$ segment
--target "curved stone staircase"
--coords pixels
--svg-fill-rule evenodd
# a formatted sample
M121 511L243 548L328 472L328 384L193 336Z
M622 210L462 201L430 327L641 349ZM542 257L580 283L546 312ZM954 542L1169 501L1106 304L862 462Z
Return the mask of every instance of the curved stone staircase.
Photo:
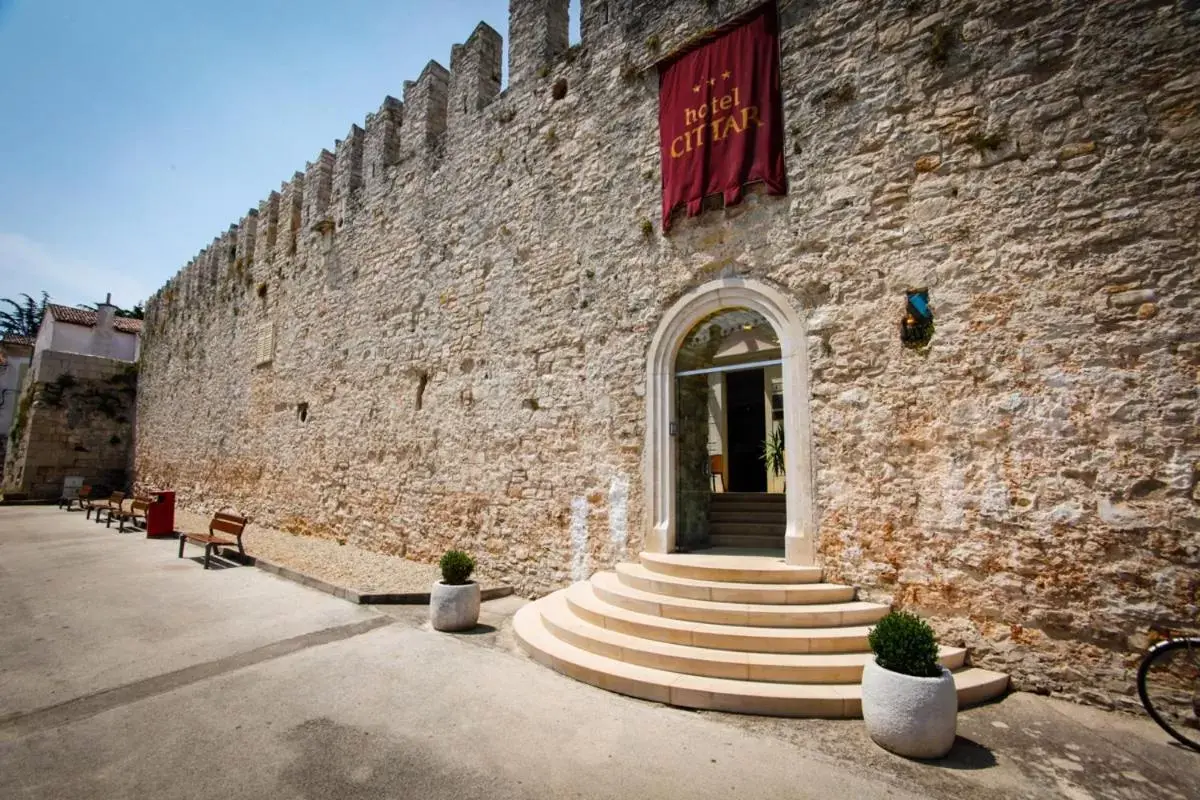
M786 565L782 559L758 556L642 553L639 563L625 563L524 606L514 618L514 630L524 649L538 661L578 680L620 693L677 706L780 716L861 717L861 673L869 656L868 628L889 610L885 605L856 600L854 587L823 583L819 567ZM941 662L953 671L961 708L997 697L1007 689L1008 675L965 666L966 650L955 647L941 647Z

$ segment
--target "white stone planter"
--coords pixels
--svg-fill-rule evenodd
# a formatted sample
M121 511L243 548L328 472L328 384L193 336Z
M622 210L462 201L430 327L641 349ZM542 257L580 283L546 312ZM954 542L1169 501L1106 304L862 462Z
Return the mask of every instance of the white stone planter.
M952 674L943 666L941 677L929 678L908 676L882 668L871 657L864 669L862 683L862 711L867 730L872 739L883 748L906 757L929 759L942 757L948 753L955 741L958 701Z
M432 627L439 631L458 631L469 630L477 624L480 608L480 585L474 581L460 585L449 585L439 580L432 585L430 600L430 619Z

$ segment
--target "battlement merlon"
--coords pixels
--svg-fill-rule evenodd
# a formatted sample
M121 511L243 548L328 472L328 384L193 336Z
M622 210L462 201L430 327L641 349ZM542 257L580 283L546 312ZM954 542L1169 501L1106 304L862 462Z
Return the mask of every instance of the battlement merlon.
M244 265L250 264L253 260L256 244L258 209L250 208L238 224L235 257L236 261Z
M449 83L450 74L440 63L430 60L416 81L405 81L403 87L404 119L400 131L400 158L430 150L446 130Z
M580 34L583 41L594 47L598 41L600 37L607 34L605 30L614 16L612 8L614 0L580 0Z
M272 262L274 258L274 250L278 232L280 197L279 192L272 191L267 199L260 202L258 210L258 219L254 251L255 272L265 269L266 265Z
M543 68L569 49L569 0L510 0L509 9L509 87L519 87L536 77Z
M179 282L178 291L181 303L188 303L194 300L195 292L196 277L199 272L207 268L208 260L214 245L210 245L202 250L199 256L184 267L178 275Z
M221 236L224 234L214 237L205 251L204 258L196 260L189 271L187 282L187 296L189 304L195 302L199 287L202 282L201 275L220 274L223 258Z
M279 233L275 245L275 254L277 258L287 258L296 252L298 235L301 223L301 212L304 195L304 185L305 177L303 173L296 172L290 181L283 183L280 190L279 211Z
M332 214L336 223L340 225L344 220L349 218L357 204L359 194L363 184L363 160L365 136L364 130L357 125L352 125L347 136L336 143L332 190Z
M208 253L211 247L206 247L200 251L198 255L182 267L176 275L174 279L175 283L175 293L178 297L181 303L186 299L190 288L191 277L197 265L207 263Z
M300 247L308 236L319 224L329 219L330 212L330 202L332 195L332 185L335 156L326 149L322 149L316 160L307 164L304 179L305 192L302 206Z
M503 40L499 33L485 23L481 21L464 44L453 46L451 51L450 74L449 126L452 131L466 126L458 121L473 115L493 100L500 93Z
M216 240L214 261L206 275L202 285L202 297L208 296L208 286L214 284L230 273L236 262L236 246L238 235L238 226L234 224Z
M385 178L386 167L397 162L399 153L399 136L403 113L403 105L399 100L387 95L378 111L367 116L365 123L365 135L363 175L366 198L368 202L381 193L386 184Z

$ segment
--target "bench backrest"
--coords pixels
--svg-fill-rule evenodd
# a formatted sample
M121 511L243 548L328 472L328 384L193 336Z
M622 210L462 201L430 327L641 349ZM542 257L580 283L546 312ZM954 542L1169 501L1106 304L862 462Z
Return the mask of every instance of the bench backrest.
M125 498L125 492L113 492L109 498L109 504L118 506L122 504Z
M130 511L131 515L140 516L144 516L147 512L150 505L150 500L147 498L136 498L132 501Z
M218 531L240 537L243 533L247 520L245 517L229 512L220 511L215 514L210 524L209 530L210 536L213 532Z

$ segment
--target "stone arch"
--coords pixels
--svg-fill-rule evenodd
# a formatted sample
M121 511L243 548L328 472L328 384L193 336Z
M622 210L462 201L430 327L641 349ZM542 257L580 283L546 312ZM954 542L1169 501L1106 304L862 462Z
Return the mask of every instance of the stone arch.
M647 517L644 549L664 554L674 550L676 533L675 490L677 475L676 442L670 427L675 418L675 357L692 326L709 315L726 308L747 308L762 314L774 328L780 342L784 396L784 432L788 445L785 456L785 475L787 522L785 533L785 561L790 564L815 564L817 531L810 406L808 354L804 320L782 293L763 283L744 278L725 278L704 284L683 296L666 312L657 329L647 354L646 385L646 437L643 458Z

